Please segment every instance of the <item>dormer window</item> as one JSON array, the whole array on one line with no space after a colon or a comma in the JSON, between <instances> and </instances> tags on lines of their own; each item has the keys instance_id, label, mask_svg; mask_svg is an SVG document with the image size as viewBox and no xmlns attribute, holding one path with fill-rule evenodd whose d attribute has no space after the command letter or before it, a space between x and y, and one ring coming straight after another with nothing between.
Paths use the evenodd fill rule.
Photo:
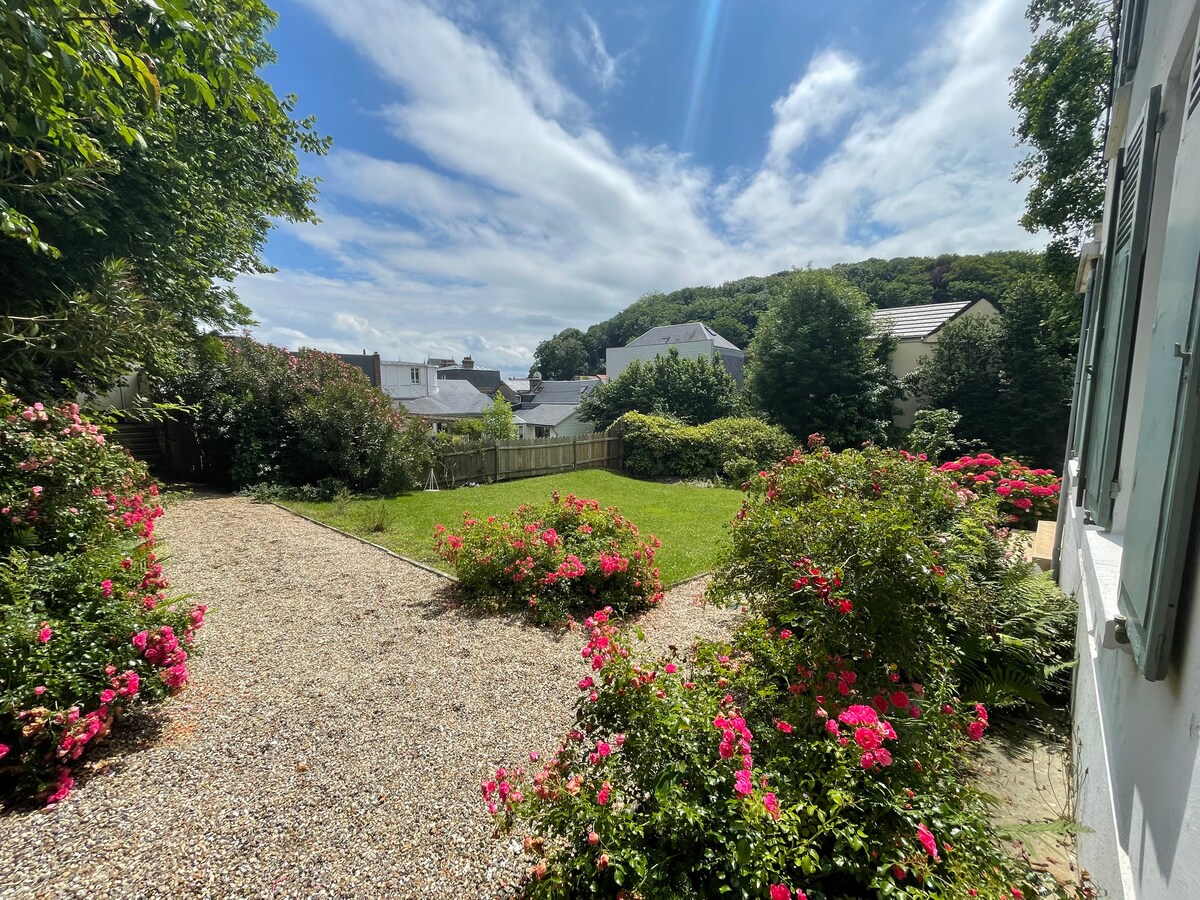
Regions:
<instances>
[{"instance_id":1,"label":"dormer window","mask_svg":"<svg viewBox=\"0 0 1200 900\"><path fill-rule=\"evenodd\" d=\"M410 368L410 380L412 384L421 384L421 371L420 367L414 367L416 366Z\"/></svg>"}]
</instances>

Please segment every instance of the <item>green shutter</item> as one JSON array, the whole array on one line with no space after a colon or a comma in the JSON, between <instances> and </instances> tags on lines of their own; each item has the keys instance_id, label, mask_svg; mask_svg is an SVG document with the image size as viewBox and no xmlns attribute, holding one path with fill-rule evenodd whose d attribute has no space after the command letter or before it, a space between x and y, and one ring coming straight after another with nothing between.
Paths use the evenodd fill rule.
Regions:
<instances>
[{"instance_id":1,"label":"green shutter","mask_svg":"<svg viewBox=\"0 0 1200 900\"><path fill-rule=\"evenodd\" d=\"M1122 85L1132 80L1137 64L1143 39L1147 0L1125 0L1120 23L1118 83Z\"/></svg>"},{"instance_id":2,"label":"green shutter","mask_svg":"<svg viewBox=\"0 0 1200 900\"><path fill-rule=\"evenodd\" d=\"M1089 417L1086 429L1086 455L1080 466L1084 474L1084 505L1094 522L1104 528L1111 527L1124 416L1133 333L1137 315L1155 169L1161 86L1154 87L1126 145L1120 201L1115 208L1115 228L1110 275L1106 285L1092 377Z\"/></svg>"},{"instance_id":3,"label":"green shutter","mask_svg":"<svg viewBox=\"0 0 1200 900\"><path fill-rule=\"evenodd\" d=\"M1197 496L1197 479L1200 472L1200 317L1200 180L1194 176L1200 169L1200 114L1190 102L1189 119L1184 122L1172 189L1154 327L1151 342L1121 570L1120 604L1137 662L1147 680L1159 680L1166 675L1175 620L1181 596ZM1200 80L1200 56L1191 80L1193 91Z\"/></svg>"}]
</instances>

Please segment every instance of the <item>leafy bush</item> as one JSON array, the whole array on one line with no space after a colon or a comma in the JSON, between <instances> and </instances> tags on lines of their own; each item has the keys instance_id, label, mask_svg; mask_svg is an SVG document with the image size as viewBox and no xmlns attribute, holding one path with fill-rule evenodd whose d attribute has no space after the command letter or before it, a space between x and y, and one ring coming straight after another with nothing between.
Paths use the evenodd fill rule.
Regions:
<instances>
[{"instance_id":1,"label":"leafy bush","mask_svg":"<svg viewBox=\"0 0 1200 900\"><path fill-rule=\"evenodd\" d=\"M89 746L107 736L114 721L136 701L163 697L180 689L188 678L188 647L206 609L169 596L162 564L155 553L154 524L163 511L144 468L119 447L108 443L100 429L82 418L75 404L52 410L37 404L27 407L9 395L0 396L0 794L63 799L73 783L72 769Z\"/></svg>"},{"instance_id":2,"label":"leafy bush","mask_svg":"<svg viewBox=\"0 0 1200 900\"><path fill-rule=\"evenodd\" d=\"M1028 467L1011 458L1000 459L986 452L973 457L968 455L944 464L938 469L957 482L962 487L980 496L996 496L1001 514L1005 515L1009 523L1019 528L1036 528L1038 521L1043 519L1054 520L1057 515L1061 479L1050 469Z\"/></svg>"},{"instance_id":3,"label":"leafy bush","mask_svg":"<svg viewBox=\"0 0 1200 900\"><path fill-rule=\"evenodd\" d=\"M212 477L242 485L269 483L304 485L335 479L355 490L397 493L420 484L433 462L426 425L393 409L387 396L371 386L364 374L330 354L305 349L294 354L244 338L222 341L211 359L198 360L190 373L170 388L196 407L195 426Z\"/></svg>"},{"instance_id":4,"label":"leafy bush","mask_svg":"<svg viewBox=\"0 0 1200 900\"><path fill-rule=\"evenodd\" d=\"M720 478L739 483L754 473L770 466L791 452L794 442L784 430L755 418L723 418L698 426L690 426L671 418L628 412L619 419L616 426L623 439L626 469L636 477L672 476L682 478Z\"/></svg>"},{"instance_id":5,"label":"leafy bush","mask_svg":"<svg viewBox=\"0 0 1200 900\"><path fill-rule=\"evenodd\" d=\"M627 614L659 603L664 593L654 558L660 543L654 536L641 537L638 527L623 517L615 507L602 510L597 501L553 493L550 502L537 507L523 505L504 521L494 516L481 521L467 513L457 535L443 525L436 526L436 548L454 568L463 594L471 604L492 608L504 606L529 607L539 622L557 621L572 612L605 603Z\"/></svg>"},{"instance_id":6,"label":"leafy bush","mask_svg":"<svg viewBox=\"0 0 1200 900\"><path fill-rule=\"evenodd\" d=\"M954 431L962 416L951 409L918 409L914 416L913 424L905 436L904 443L907 449L932 461L937 461L960 449L962 445L955 435Z\"/></svg>"},{"instance_id":7,"label":"leafy bush","mask_svg":"<svg viewBox=\"0 0 1200 900\"><path fill-rule=\"evenodd\" d=\"M531 829L528 896L539 898L596 897L691 898L1007 897L1061 895L1051 880L1013 859L1000 847L986 820L987 800L963 778L969 745L981 739L989 723L988 710L960 693L953 633L961 624L959 597L983 592L1006 548L991 501L970 499L927 463L902 452L871 449L834 454L820 449L791 456L751 483L715 595L749 605L749 613L730 644L700 644L692 658L648 658L635 646L634 633L615 627L608 608L589 618L574 728L547 761L531 753L534 770L500 768L482 786L483 798L503 830Z\"/></svg>"}]
</instances>

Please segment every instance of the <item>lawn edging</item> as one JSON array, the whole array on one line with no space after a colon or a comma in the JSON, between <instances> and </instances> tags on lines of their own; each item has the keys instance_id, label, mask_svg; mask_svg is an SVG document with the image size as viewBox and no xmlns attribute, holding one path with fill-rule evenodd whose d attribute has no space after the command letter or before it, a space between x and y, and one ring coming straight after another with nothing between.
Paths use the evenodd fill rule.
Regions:
<instances>
[{"instance_id":1,"label":"lawn edging","mask_svg":"<svg viewBox=\"0 0 1200 900\"><path fill-rule=\"evenodd\" d=\"M275 500L266 500L269 504L311 523L362 543L434 575L441 577L454 583L458 583L458 579L453 575L442 571L427 564L400 554L388 548L355 534L336 527L299 512Z\"/></svg>"}]
</instances>

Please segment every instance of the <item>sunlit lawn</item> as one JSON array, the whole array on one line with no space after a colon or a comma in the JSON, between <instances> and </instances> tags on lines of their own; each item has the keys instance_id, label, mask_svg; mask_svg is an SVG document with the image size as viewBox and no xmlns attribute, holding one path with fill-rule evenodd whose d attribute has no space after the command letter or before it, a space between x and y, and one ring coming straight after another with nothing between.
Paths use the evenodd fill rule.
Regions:
<instances>
[{"instance_id":1,"label":"sunlit lawn","mask_svg":"<svg viewBox=\"0 0 1200 900\"><path fill-rule=\"evenodd\" d=\"M433 527L440 523L452 528L461 522L464 510L480 518L492 515L502 516L523 503L536 504L548 500L552 490L598 500L602 507L615 506L643 532L657 536L664 542L658 557L664 583L668 585L714 569L719 549L729 540L725 527L739 508L741 494L736 490L639 481L602 470L588 470L439 492L418 492L386 500L361 499L321 503L291 502L286 505L310 517L371 540L405 556L444 569L445 564L433 549Z\"/></svg>"}]
</instances>

